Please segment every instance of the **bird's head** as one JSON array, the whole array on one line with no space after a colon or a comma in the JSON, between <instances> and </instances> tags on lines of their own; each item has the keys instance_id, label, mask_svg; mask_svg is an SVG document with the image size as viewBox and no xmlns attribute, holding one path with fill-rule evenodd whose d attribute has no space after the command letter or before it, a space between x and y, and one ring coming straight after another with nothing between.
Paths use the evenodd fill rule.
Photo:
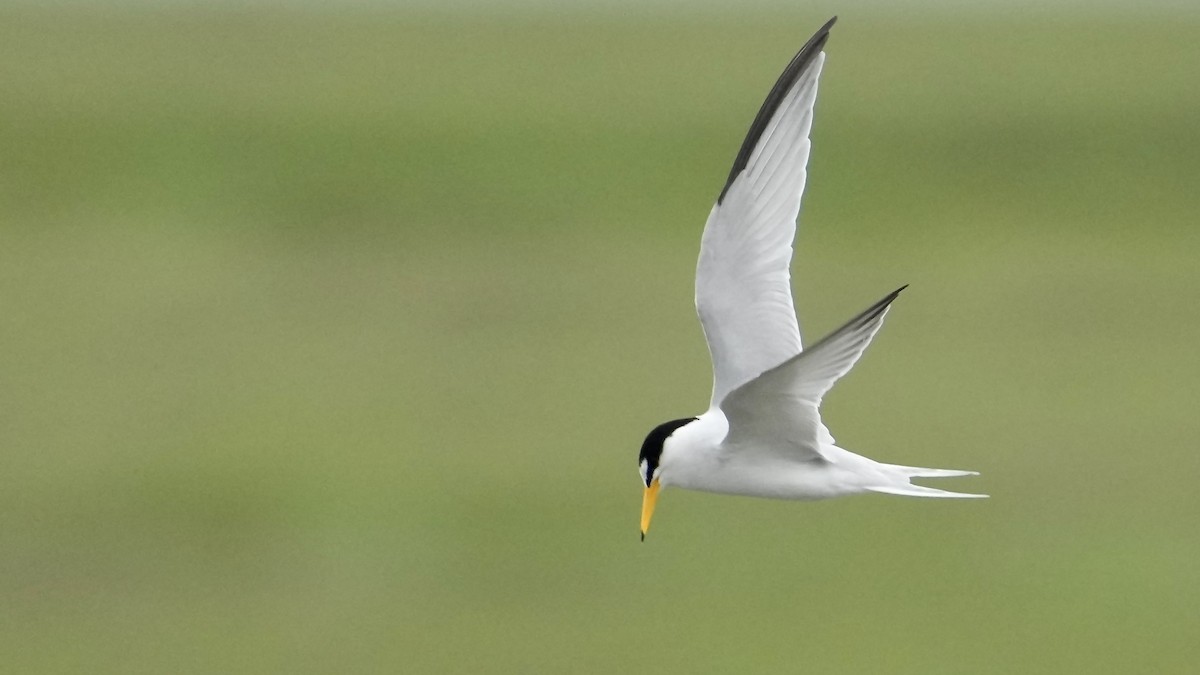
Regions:
<instances>
[{"instance_id":1,"label":"bird's head","mask_svg":"<svg viewBox=\"0 0 1200 675\"><path fill-rule=\"evenodd\" d=\"M697 419L695 418L682 418L663 423L654 428L644 440L639 456L639 472L645 486L641 518L640 532L643 542L650 525L652 515L661 486L662 461L664 450L675 431Z\"/></svg>"}]
</instances>

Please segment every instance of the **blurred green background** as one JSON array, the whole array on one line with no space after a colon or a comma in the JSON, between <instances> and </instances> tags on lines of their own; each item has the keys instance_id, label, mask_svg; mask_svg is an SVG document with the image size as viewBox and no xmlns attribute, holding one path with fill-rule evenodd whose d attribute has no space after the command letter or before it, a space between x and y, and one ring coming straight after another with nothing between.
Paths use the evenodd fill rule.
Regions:
<instances>
[{"instance_id":1,"label":"blurred green background","mask_svg":"<svg viewBox=\"0 0 1200 675\"><path fill-rule=\"evenodd\" d=\"M789 10L420 10L398 6L79 5L0 7L0 645L6 672L180 673L555 672L1071 673L1195 672L1200 636L1200 355L1200 22L1195 13L802 6ZM638 544L637 448L657 422L703 411L711 385L706 350L690 302L700 229L748 124L780 69L814 29L835 12L793 275L802 327L811 342L901 283L911 283L868 355L826 402L826 418L842 445L887 462L981 470L982 477L937 483L994 497L964 504L873 496L801 505L668 491L646 544Z\"/></svg>"}]
</instances>

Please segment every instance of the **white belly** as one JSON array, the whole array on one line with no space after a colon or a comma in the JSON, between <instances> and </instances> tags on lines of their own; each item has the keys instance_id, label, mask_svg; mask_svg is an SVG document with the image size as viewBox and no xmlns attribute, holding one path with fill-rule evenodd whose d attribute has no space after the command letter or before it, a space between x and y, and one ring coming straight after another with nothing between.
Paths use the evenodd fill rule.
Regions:
<instances>
[{"instance_id":1,"label":"white belly","mask_svg":"<svg viewBox=\"0 0 1200 675\"><path fill-rule=\"evenodd\" d=\"M717 493L792 500L815 500L865 492L868 486L884 485L894 482L884 465L833 445L821 446L819 454L827 459L808 459L817 453L787 448L757 447L727 447L723 445L728 427L724 416L717 411L710 411L693 423L679 429L669 441L661 458L662 486Z\"/></svg>"},{"instance_id":2,"label":"white belly","mask_svg":"<svg viewBox=\"0 0 1200 675\"><path fill-rule=\"evenodd\" d=\"M741 458L699 463L673 475L665 485L700 491L767 498L798 500L816 500L864 492L866 484L880 484L878 479L831 462L745 459Z\"/></svg>"}]
</instances>

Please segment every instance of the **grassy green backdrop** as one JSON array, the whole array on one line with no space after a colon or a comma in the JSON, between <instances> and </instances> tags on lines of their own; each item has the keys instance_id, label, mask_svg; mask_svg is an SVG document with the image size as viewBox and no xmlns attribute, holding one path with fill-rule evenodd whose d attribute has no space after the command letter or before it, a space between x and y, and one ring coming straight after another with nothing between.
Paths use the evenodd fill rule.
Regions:
<instances>
[{"instance_id":1,"label":"grassy green backdrop","mask_svg":"<svg viewBox=\"0 0 1200 675\"><path fill-rule=\"evenodd\" d=\"M707 355L689 300L701 226L749 122L779 69L828 14L422 14L398 10L6 9L0 18L0 653L10 672L165 673L570 672L1190 673L1200 658L1200 384L1200 85L1200 25L1194 15L844 12L829 44L794 272L802 328L811 341L901 283L911 283L868 355L826 402L828 422L843 445L888 462L979 469L984 476L941 485L993 494L987 502L945 503L875 496L806 505L673 492L663 495L650 540L639 545L636 449L654 423L703 410L710 388Z\"/></svg>"}]
</instances>

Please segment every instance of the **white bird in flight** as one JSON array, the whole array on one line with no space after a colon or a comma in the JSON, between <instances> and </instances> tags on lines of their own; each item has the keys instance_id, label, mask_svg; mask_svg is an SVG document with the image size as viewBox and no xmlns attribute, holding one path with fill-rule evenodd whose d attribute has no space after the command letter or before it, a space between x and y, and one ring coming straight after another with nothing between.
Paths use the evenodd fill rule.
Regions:
<instances>
[{"instance_id":1,"label":"white bird in flight","mask_svg":"<svg viewBox=\"0 0 1200 675\"><path fill-rule=\"evenodd\" d=\"M920 497L973 498L987 495L952 492L911 484L912 478L976 475L973 471L920 468L878 462L839 447L822 421L818 410L825 394L852 368L881 326L889 307L904 287L892 292L832 333L803 351L791 294L789 265L810 148L809 138L818 81L825 58L823 49L836 16L824 25L792 59L768 95L751 126L704 228L696 278L696 306L713 363L714 381L710 406L702 415L665 422L649 432L640 451L639 471L645 486L640 529L644 541L660 490L667 487L767 498L810 500L871 492Z\"/></svg>"}]
</instances>

